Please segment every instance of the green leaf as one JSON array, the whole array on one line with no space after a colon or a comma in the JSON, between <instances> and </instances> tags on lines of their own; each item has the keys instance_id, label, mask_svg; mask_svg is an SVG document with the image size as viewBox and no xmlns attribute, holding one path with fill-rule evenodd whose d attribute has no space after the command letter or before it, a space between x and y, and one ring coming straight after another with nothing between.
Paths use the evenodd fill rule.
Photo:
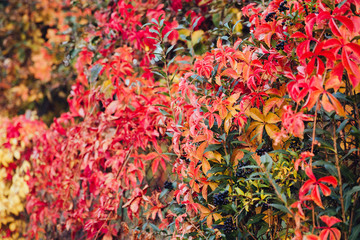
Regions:
<instances>
[{"instance_id":1,"label":"green leaf","mask_svg":"<svg viewBox=\"0 0 360 240\"><path fill-rule=\"evenodd\" d=\"M260 236L266 233L269 227L267 226L269 225L263 225L259 231L257 233L257 238L260 239Z\"/></svg>"},{"instance_id":2,"label":"green leaf","mask_svg":"<svg viewBox=\"0 0 360 240\"><path fill-rule=\"evenodd\" d=\"M148 224L151 226L153 230L159 232L160 230L157 226L151 223Z\"/></svg>"},{"instance_id":3,"label":"green leaf","mask_svg":"<svg viewBox=\"0 0 360 240\"><path fill-rule=\"evenodd\" d=\"M358 240L359 238L358 239L360 232L360 224L357 225L352 228L351 234L349 240Z\"/></svg>"},{"instance_id":4,"label":"green leaf","mask_svg":"<svg viewBox=\"0 0 360 240\"><path fill-rule=\"evenodd\" d=\"M350 190L346 192L345 193L346 196L350 196L356 192L359 192L360 190L360 186L356 186L354 187Z\"/></svg>"},{"instance_id":5,"label":"green leaf","mask_svg":"<svg viewBox=\"0 0 360 240\"><path fill-rule=\"evenodd\" d=\"M98 77L99 74L103 67L102 65L98 64L97 64L91 68L90 75L90 83L96 82L95 81Z\"/></svg>"},{"instance_id":6,"label":"green leaf","mask_svg":"<svg viewBox=\"0 0 360 240\"><path fill-rule=\"evenodd\" d=\"M354 153L352 152L359 150L356 148L351 149L346 155L344 155L341 159L341 161L348 157L351 153Z\"/></svg>"},{"instance_id":7,"label":"green leaf","mask_svg":"<svg viewBox=\"0 0 360 240\"><path fill-rule=\"evenodd\" d=\"M204 153L208 152L209 151L214 151L219 149L223 146L220 144L212 144L210 145L205 149Z\"/></svg>"},{"instance_id":8,"label":"green leaf","mask_svg":"<svg viewBox=\"0 0 360 240\"><path fill-rule=\"evenodd\" d=\"M148 23L147 23L141 26L143 27L140 28L143 28L150 25L152 25L154 24L150 22Z\"/></svg>"},{"instance_id":9,"label":"green leaf","mask_svg":"<svg viewBox=\"0 0 360 240\"><path fill-rule=\"evenodd\" d=\"M145 37L147 38L155 40L158 42L160 42L160 40L156 38L152 37Z\"/></svg>"},{"instance_id":10,"label":"green leaf","mask_svg":"<svg viewBox=\"0 0 360 240\"><path fill-rule=\"evenodd\" d=\"M164 110L159 108L160 113L161 113L165 116L171 115L169 113Z\"/></svg>"},{"instance_id":11,"label":"green leaf","mask_svg":"<svg viewBox=\"0 0 360 240\"><path fill-rule=\"evenodd\" d=\"M242 21L241 19L237 21L232 28L232 31L233 33L237 25L238 24Z\"/></svg>"},{"instance_id":12,"label":"green leaf","mask_svg":"<svg viewBox=\"0 0 360 240\"><path fill-rule=\"evenodd\" d=\"M150 20L152 21L151 22L155 23L158 27L159 26L159 22L154 18Z\"/></svg>"},{"instance_id":13,"label":"green leaf","mask_svg":"<svg viewBox=\"0 0 360 240\"><path fill-rule=\"evenodd\" d=\"M148 32L153 33L157 33L155 34L160 35L159 31L155 29L152 28L148 30L150 31Z\"/></svg>"},{"instance_id":14,"label":"green leaf","mask_svg":"<svg viewBox=\"0 0 360 240\"><path fill-rule=\"evenodd\" d=\"M159 24L161 28L164 24L165 18L162 18L159 23Z\"/></svg>"},{"instance_id":15,"label":"green leaf","mask_svg":"<svg viewBox=\"0 0 360 240\"><path fill-rule=\"evenodd\" d=\"M202 17L201 16L199 17L195 20L193 26L192 24L192 29L196 29L195 28L197 25L199 21Z\"/></svg>"},{"instance_id":16,"label":"green leaf","mask_svg":"<svg viewBox=\"0 0 360 240\"><path fill-rule=\"evenodd\" d=\"M272 167L273 161L269 154L267 153L266 152L264 156L263 154L260 158L261 162L266 166L267 171L270 171Z\"/></svg>"},{"instance_id":17,"label":"green leaf","mask_svg":"<svg viewBox=\"0 0 360 240\"><path fill-rule=\"evenodd\" d=\"M283 212L287 213L292 214L288 209L288 207L287 209L284 205L278 204L268 204L271 206L278 209Z\"/></svg>"},{"instance_id":18,"label":"green leaf","mask_svg":"<svg viewBox=\"0 0 360 240\"><path fill-rule=\"evenodd\" d=\"M169 47L166 52L166 55L168 55L168 53L176 46L174 45L173 45Z\"/></svg>"},{"instance_id":19,"label":"green leaf","mask_svg":"<svg viewBox=\"0 0 360 240\"><path fill-rule=\"evenodd\" d=\"M327 162L323 160L318 160L313 163L314 166L324 166L326 170L330 173L330 175L338 177L337 170L334 164L330 162Z\"/></svg>"},{"instance_id":20,"label":"green leaf","mask_svg":"<svg viewBox=\"0 0 360 240\"><path fill-rule=\"evenodd\" d=\"M346 0L344 0L336 6L338 7L337 8L341 9L340 8L348 1Z\"/></svg>"},{"instance_id":21,"label":"green leaf","mask_svg":"<svg viewBox=\"0 0 360 240\"><path fill-rule=\"evenodd\" d=\"M334 147L333 149L332 143L330 144L324 140L319 138L316 138L317 141L321 143L321 147L327 149L331 150L331 151L335 152Z\"/></svg>"},{"instance_id":22,"label":"green leaf","mask_svg":"<svg viewBox=\"0 0 360 240\"><path fill-rule=\"evenodd\" d=\"M156 71L152 71L152 73L153 73L161 77L167 78L166 77L166 75L162 75L165 73L162 71L160 72Z\"/></svg>"},{"instance_id":23,"label":"green leaf","mask_svg":"<svg viewBox=\"0 0 360 240\"><path fill-rule=\"evenodd\" d=\"M342 176L345 177L347 183L351 184L355 184L357 179L356 177L350 169L349 171L349 168L343 165L342 164L340 168Z\"/></svg>"},{"instance_id":24,"label":"green leaf","mask_svg":"<svg viewBox=\"0 0 360 240\"><path fill-rule=\"evenodd\" d=\"M246 224L247 225L257 223L262 220L265 215L266 214L259 214L257 215L256 215L250 218Z\"/></svg>"},{"instance_id":25,"label":"green leaf","mask_svg":"<svg viewBox=\"0 0 360 240\"><path fill-rule=\"evenodd\" d=\"M227 179L231 179L231 177L227 175L215 175L217 176L212 176L209 178L207 179L210 181L215 181ZM209 171L211 171L210 169Z\"/></svg>"},{"instance_id":26,"label":"green leaf","mask_svg":"<svg viewBox=\"0 0 360 240\"><path fill-rule=\"evenodd\" d=\"M171 30L164 35L163 39L166 39L172 32L173 31L175 30L173 29Z\"/></svg>"},{"instance_id":27,"label":"green leaf","mask_svg":"<svg viewBox=\"0 0 360 240\"><path fill-rule=\"evenodd\" d=\"M211 173L224 172L226 169L226 167L214 167L210 169L207 173L207 174Z\"/></svg>"},{"instance_id":28,"label":"green leaf","mask_svg":"<svg viewBox=\"0 0 360 240\"><path fill-rule=\"evenodd\" d=\"M349 120L350 119L345 119L339 126L336 131L337 134L341 133L339 132L342 131L344 129Z\"/></svg>"},{"instance_id":29,"label":"green leaf","mask_svg":"<svg viewBox=\"0 0 360 240\"><path fill-rule=\"evenodd\" d=\"M161 198L169 192L169 190L168 189L164 189L161 193L159 197L160 198Z\"/></svg>"}]
</instances>

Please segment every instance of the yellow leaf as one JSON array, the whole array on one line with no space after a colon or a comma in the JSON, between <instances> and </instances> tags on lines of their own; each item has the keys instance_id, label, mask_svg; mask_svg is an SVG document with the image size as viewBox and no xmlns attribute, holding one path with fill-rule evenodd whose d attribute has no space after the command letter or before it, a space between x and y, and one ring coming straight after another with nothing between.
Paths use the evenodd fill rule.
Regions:
<instances>
[{"instance_id":1,"label":"yellow leaf","mask_svg":"<svg viewBox=\"0 0 360 240\"><path fill-rule=\"evenodd\" d=\"M209 151L204 154L207 159L210 160L215 160L220 163L222 162L221 154L215 151L216 152Z\"/></svg>"},{"instance_id":2,"label":"yellow leaf","mask_svg":"<svg viewBox=\"0 0 360 240\"><path fill-rule=\"evenodd\" d=\"M267 123L273 124L278 122L282 120L275 114L270 112L270 113L267 114L265 120L266 124Z\"/></svg>"},{"instance_id":3,"label":"yellow leaf","mask_svg":"<svg viewBox=\"0 0 360 240\"><path fill-rule=\"evenodd\" d=\"M180 39L184 41L186 41L186 37L190 36L190 30L186 29L180 29L182 30L178 30L179 36Z\"/></svg>"},{"instance_id":4,"label":"yellow leaf","mask_svg":"<svg viewBox=\"0 0 360 240\"><path fill-rule=\"evenodd\" d=\"M276 125L270 124L266 124L265 127L265 129L267 133L271 139L275 139L275 133L280 132L280 130Z\"/></svg>"},{"instance_id":5,"label":"yellow leaf","mask_svg":"<svg viewBox=\"0 0 360 240\"><path fill-rule=\"evenodd\" d=\"M257 121L262 122L264 122L264 117L262 113L261 113L259 109L255 108L251 108L250 111L250 117Z\"/></svg>"},{"instance_id":6,"label":"yellow leaf","mask_svg":"<svg viewBox=\"0 0 360 240\"><path fill-rule=\"evenodd\" d=\"M262 123L254 121L255 122L251 122L249 128L248 126L247 132L250 134L253 130L254 132L254 130L257 126L262 125Z\"/></svg>"},{"instance_id":7,"label":"yellow leaf","mask_svg":"<svg viewBox=\"0 0 360 240\"><path fill-rule=\"evenodd\" d=\"M108 80L104 81L101 87L101 90L99 90L105 94L105 96L109 97L111 94L113 90L113 88L114 88L111 80Z\"/></svg>"},{"instance_id":8,"label":"yellow leaf","mask_svg":"<svg viewBox=\"0 0 360 240\"><path fill-rule=\"evenodd\" d=\"M230 112L225 119L224 124L224 128L226 133L228 134L229 131L232 125L232 116Z\"/></svg>"},{"instance_id":9,"label":"yellow leaf","mask_svg":"<svg viewBox=\"0 0 360 240\"><path fill-rule=\"evenodd\" d=\"M194 31L191 36L191 42L193 46L200 42L200 40L201 40L204 33L204 31L202 30L196 30L198 31Z\"/></svg>"},{"instance_id":10,"label":"yellow leaf","mask_svg":"<svg viewBox=\"0 0 360 240\"><path fill-rule=\"evenodd\" d=\"M218 184L213 182L210 182L209 184L210 188L214 191L218 186Z\"/></svg>"},{"instance_id":11,"label":"yellow leaf","mask_svg":"<svg viewBox=\"0 0 360 240\"><path fill-rule=\"evenodd\" d=\"M223 216L218 213L213 213L215 214L212 214L215 221L217 221L221 219L222 217Z\"/></svg>"},{"instance_id":12,"label":"yellow leaf","mask_svg":"<svg viewBox=\"0 0 360 240\"><path fill-rule=\"evenodd\" d=\"M240 93L236 93L232 95L226 100L232 105L239 99L240 95Z\"/></svg>"},{"instance_id":13,"label":"yellow leaf","mask_svg":"<svg viewBox=\"0 0 360 240\"><path fill-rule=\"evenodd\" d=\"M263 132L264 128L264 125L259 125L254 131L254 135L252 135L252 137L256 135L256 138L259 143L261 143L262 139Z\"/></svg>"}]
</instances>

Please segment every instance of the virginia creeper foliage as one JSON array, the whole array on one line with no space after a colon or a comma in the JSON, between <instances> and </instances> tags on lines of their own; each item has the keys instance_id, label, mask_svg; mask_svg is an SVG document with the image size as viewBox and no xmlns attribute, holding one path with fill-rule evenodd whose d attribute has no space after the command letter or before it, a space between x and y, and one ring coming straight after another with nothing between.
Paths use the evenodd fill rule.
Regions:
<instances>
[{"instance_id":1,"label":"virginia creeper foliage","mask_svg":"<svg viewBox=\"0 0 360 240\"><path fill-rule=\"evenodd\" d=\"M67 99L69 111L54 119L50 127L39 126L24 154L30 169L23 169L23 161L15 164L3 157L1 171L19 170L26 184L18 194L19 204L4 215L17 215L21 212L28 217L26 236L30 239L280 239L356 240L360 237L359 186L360 99L360 2L356 0L274 0L267 3L263 2L208 0L174 0L168 1L118 0L98 2L75 1L64 5L71 7L76 22L82 22L81 34L75 34L73 44L68 45L70 56L76 55L71 72L76 78ZM33 67L28 68L41 83L57 78L50 69L57 64L46 60L47 50L42 49L32 56ZM4 137L4 151L9 151L22 121L15 118L16 122L5 129L15 136ZM16 231L10 220L4 223L8 238ZM76 31L77 24L63 26ZM1 182L10 181L8 175ZM27 123L26 117L18 117Z\"/></svg>"}]
</instances>

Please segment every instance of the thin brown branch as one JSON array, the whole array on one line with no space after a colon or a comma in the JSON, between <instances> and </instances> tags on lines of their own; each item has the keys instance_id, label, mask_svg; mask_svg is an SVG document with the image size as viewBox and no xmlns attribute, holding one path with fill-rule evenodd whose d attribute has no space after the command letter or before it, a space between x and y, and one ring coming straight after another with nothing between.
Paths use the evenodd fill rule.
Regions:
<instances>
[{"instance_id":1,"label":"thin brown branch","mask_svg":"<svg viewBox=\"0 0 360 240\"><path fill-rule=\"evenodd\" d=\"M340 200L342 213L342 218L344 224L346 222L345 211L343 194L343 190L342 186L343 186L339 160L337 149L337 139L335 127L333 129L333 142L335 154L335 162L337 170L339 181ZM348 234L344 233L344 238L347 239L347 235ZM336 126L335 124L334 126Z\"/></svg>"}]
</instances>

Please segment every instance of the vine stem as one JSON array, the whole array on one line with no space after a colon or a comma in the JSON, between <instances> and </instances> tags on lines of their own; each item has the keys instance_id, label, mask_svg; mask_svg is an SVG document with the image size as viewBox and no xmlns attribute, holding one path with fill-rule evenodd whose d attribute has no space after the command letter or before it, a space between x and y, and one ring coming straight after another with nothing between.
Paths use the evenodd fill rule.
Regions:
<instances>
[{"instance_id":1,"label":"vine stem","mask_svg":"<svg viewBox=\"0 0 360 240\"><path fill-rule=\"evenodd\" d=\"M313 234L315 229L316 229L315 214L314 208L314 204L312 202L312 219L313 225L312 234Z\"/></svg>"},{"instance_id":2,"label":"vine stem","mask_svg":"<svg viewBox=\"0 0 360 240\"><path fill-rule=\"evenodd\" d=\"M340 166L337 149L337 140L335 126L336 126L334 123L333 134L333 142L335 154L335 160L339 181L339 186L340 198L342 214L343 223L347 222L346 221L345 211L343 193L342 182L342 178L341 173ZM344 234L345 240L347 239L347 233L345 232Z\"/></svg>"},{"instance_id":3,"label":"vine stem","mask_svg":"<svg viewBox=\"0 0 360 240\"><path fill-rule=\"evenodd\" d=\"M257 240L254 236L248 229L247 227L240 222L240 225L247 230L247 231L254 240Z\"/></svg>"},{"instance_id":4,"label":"vine stem","mask_svg":"<svg viewBox=\"0 0 360 240\"><path fill-rule=\"evenodd\" d=\"M316 105L315 110L314 123L313 127L312 140L311 150L311 154L313 154L314 146L315 139L316 133L316 128L317 118L318 108L318 104L319 100L318 99ZM312 166L313 157L310 157L310 160L309 164L311 168Z\"/></svg>"}]
</instances>

